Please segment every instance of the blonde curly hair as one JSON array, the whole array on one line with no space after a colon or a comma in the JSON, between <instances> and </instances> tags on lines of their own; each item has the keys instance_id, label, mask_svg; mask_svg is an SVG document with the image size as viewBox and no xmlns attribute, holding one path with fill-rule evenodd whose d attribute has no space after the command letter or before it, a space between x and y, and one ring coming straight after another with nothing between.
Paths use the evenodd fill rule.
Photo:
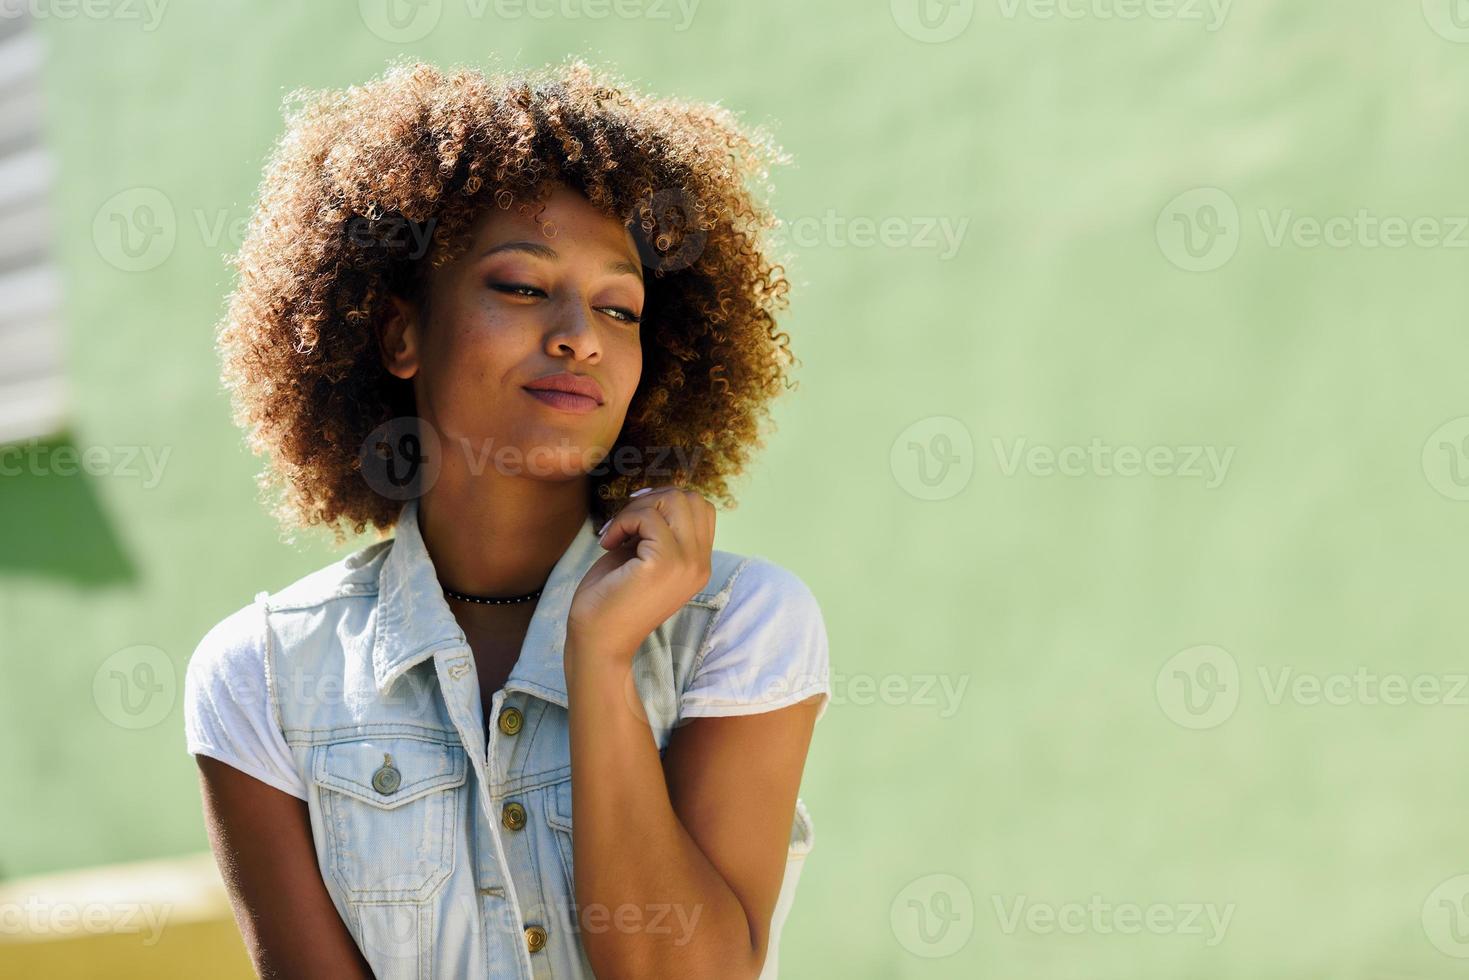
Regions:
<instances>
[{"instance_id":1,"label":"blonde curly hair","mask_svg":"<svg viewBox=\"0 0 1469 980\"><path fill-rule=\"evenodd\" d=\"M427 271L460 255L481 209L543 202L555 181L577 190L598 210L629 225L648 269L643 326L643 372L616 447L670 447L674 476L656 481L692 488L726 508L736 506L728 487L762 443L769 402L791 383L789 338L774 322L790 290L783 267L772 260L767 235L779 223L747 185L768 180L768 166L790 160L760 128L746 128L719 105L653 98L638 92L580 59L519 73L439 68L417 61L396 61L374 80L339 90L295 90L284 99L286 129L272 150L246 237L230 262L238 275L217 332L222 378L251 451L270 458L258 481L284 529L328 526L340 544L344 521L354 533L392 528L402 503L376 492L361 472L360 452L370 432L392 419L416 415L411 383L392 376L380 362L377 334L395 294L422 302ZM649 482L646 471L622 469L589 477L589 507L599 522L614 513L633 491ZM404 249L405 224L427 248Z\"/></svg>"}]
</instances>

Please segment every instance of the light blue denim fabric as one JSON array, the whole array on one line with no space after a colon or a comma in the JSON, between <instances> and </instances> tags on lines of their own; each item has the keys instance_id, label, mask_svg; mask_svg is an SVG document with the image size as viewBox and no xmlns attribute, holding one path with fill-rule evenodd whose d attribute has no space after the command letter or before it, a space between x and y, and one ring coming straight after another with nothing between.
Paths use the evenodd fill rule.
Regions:
<instances>
[{"instance_id":1,"label":"light blue denim fabric","mask_svg":"<svg viewBox=\"0 0 1469 980\"><path fill-rule=\"evenodd\" d=\"M566 685L562 660L565 621L576 586L602 551L590 517L554 567L533 615L520 656L504 688L494 694L487 740L473 655L443 595L418 527L416 500L404 504L394 539L375 543L274 593L255 596L265 615L267 684L275 717L309 792L308 805L321 873L334 903L379 980L480 977L556 980L591 977L574 912L571 783ZM661 754L678 720L678 707L715 612L728 601L735 574L748 557L715 550L709 583L644 642L634 661L635 682ZM809 813L798 799L792 826L786 874L771 926L771 944L762 978L776 978L778 942L813 835ZM670 911L661 924L645 909L641 924L682 936L690 926ZM520 713L520 728L508 735L496 721L510 708ZM501 820L512 803L523 809L524 823L513 829ZM528 931L544 929L545 945L531 952Z\"/></svg>"}]
</instances>

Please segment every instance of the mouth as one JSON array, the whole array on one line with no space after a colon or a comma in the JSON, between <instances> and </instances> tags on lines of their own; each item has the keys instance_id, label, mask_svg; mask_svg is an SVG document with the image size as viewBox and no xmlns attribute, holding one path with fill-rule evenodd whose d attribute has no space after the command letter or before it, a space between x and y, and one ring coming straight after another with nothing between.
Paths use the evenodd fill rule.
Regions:
<instances>
[{"instance_id":1,"label":"mouth","mask_svg":"<svg viewBox=\"0 0 1469 980\"><path fill-rule=\"evenodd\" d=\"M559 390L524 388L527 393L542 403L559 410L576 414L585 414L596 410L600 403L592 397Z\"/></svg>"}]
</instances>

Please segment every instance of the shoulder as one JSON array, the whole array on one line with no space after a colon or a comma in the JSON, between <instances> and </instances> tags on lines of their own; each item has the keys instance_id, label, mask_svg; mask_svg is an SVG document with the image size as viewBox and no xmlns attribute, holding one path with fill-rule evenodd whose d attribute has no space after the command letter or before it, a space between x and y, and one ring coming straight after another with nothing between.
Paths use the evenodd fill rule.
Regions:
<instances>
[{"instance_id":1,"label":"shoulder","mask_svg":"<svg viewBox=\"0 0 1469 980\"><path fill-rule=\"evenodd\" d=\"M219 752L229 745L242 725L241 718L266 711L268 701L265 656L265 626L262 607L258 599L231 613L208 630L196 646L185 668L183 703L184 721L191 751L202 751L219 756Z\"/></svg>"},{"instance_id":2,"label":"shoulder","mask_svg":"<svg viewBox=\"0 0 1469 980\"><path fill-rule=\"evenodd\" d=\"M683 716L743 714L783 706L829 690L828 640L822 613L814 592L799 575L776 562L759 555L741 556L724 588L725 598L710 624L695 661L693 681L681 700Z\"/></svg>"},{"instance_id":3,"label":"shoulder","mask_svg":"<svg viewBox=\"0 0 1469 980\"><path fill-rule=\"evenodd\" d=\"M263 608L258 598L231 613L210 628L198 643L187 665L187 685L193 687L204 679L241 673L262 662L264 634Z\"/></svg>"},{"instance_id":4,"label":"shoulder","mask_svg":"<svg viewBox=\"0 0 1469 980\"><path fill-rule=\"evenodd\" d=\"M390 539L371 544L329 564L308 573L276 591L265 590L257 593L253 600L230 613L209 629L197 645L187 667L189 686L197 686L205 681L259 675L265 670L266 612L311 608L337 597L376 593L378 568L392 543Z\"/></svg>"},{"instance_id":5,"label":"shoulder","mask_svg":"<svg viewBox=\"0 0 1469 980\"><path fill-rule=\"evenodd\" d=\"M376 593L382 564L391 550L394 540L390 538L367 545L333 562L306 574L278 590L263 592L256 596L272 611L312 607L336 598Z\"/></svg>"},{"instance_id":6,"label":"shoulder","mask_svg":"<svg viewBox=\"0 0 1469 980\"><path fill-rule=\"evenodd\" d=\"M192 755L212 757L273 787L303 800L308 792L280 730L272 702L267 651L265 612L260 596L236 610L214 625L201 639L187 665L184 684L183 715L187 749Z\"/></svg>"},{"instance_id":7,"label":"shoulder","mask_svg":"<svg viewBox=\"0 0 1469 980\"><path fill-rule=\"evenodd\" d=\"M728 596L722 620L737 617L766 617L777 618L787 625L820 623L821 610L814 592L801 577L789 569L763 556L739 556L728 583Z\"/></svg>"}]
</instances>

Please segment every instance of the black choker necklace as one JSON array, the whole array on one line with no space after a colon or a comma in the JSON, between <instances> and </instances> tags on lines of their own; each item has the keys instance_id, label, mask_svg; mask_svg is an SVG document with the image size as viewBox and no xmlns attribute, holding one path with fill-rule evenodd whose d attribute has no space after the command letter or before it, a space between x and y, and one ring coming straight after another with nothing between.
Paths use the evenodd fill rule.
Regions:
<instances>
[{"instance_id":1,"label":"black choker necklace","mask_svg":"<svg viewBox=\"0 0 1469 980\"><path fill-rule=\"evenodd\" d=\"M519 596L499 597L477 596L459 592L444 586L443 591L446 597L465 602L484 604L515 604L527 602L536 599L541 593L543 589L538 589L533 592Z\"/></svg>"}]
</instances>

